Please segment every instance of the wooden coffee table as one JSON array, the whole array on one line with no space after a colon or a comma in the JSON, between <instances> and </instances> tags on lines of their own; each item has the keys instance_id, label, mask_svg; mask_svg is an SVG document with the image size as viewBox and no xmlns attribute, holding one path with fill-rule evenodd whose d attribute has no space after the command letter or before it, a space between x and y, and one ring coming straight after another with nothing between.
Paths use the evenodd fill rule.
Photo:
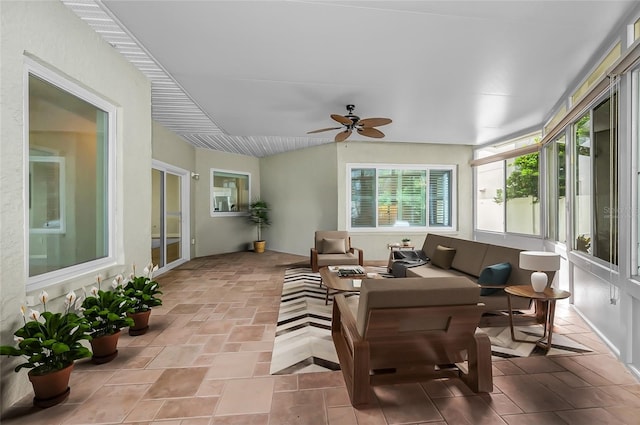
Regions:
<instances>
[{"instance_id":1,"label":"wooden coffee table","mask_svg":"<svg viewBox=\"0 0 640 425\"><path fill-rule=\"evenodd\" d=\"M360 287L362 279L371 278L366 275L359 277L339 277L338 272L329 270L329 267L321 267L319 271L321 278L321 285L326 286L325 305L328 304L329 291L332 290L336 292L360 292ZM373 278L381 278L377 272ZM370 273L371 271L365 267L365 272Z\"/></svg>"},{"instance_id":2,"label":"wooden coffee table","mask_svg":"<svg viewBox=\"0 0 640 425\"><path fill-rule=\"evenodd\" d=\"M511 335L512 340L519 342L535 342L536 345L548 351L551 347L553 331L553 326L555 311L555 305L557 300L568 298L571 294L570 292L547 287L543 292L535 292L531 285L518 285L516 286L508 286L504 288L507 295L509 314L509 319ZM522 340L515 338L513 322L513 315L511 305L511 296L515 296L533 299L547 304L543 334L541 338L535 341ZM546 342L542 341L546 338Z\"/></svg>"}]
</instances>

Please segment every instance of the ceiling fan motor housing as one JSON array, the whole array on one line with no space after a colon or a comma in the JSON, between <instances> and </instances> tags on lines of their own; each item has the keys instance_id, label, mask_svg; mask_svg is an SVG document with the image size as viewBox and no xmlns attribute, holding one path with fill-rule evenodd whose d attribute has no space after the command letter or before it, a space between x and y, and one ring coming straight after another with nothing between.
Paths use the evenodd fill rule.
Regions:
<instances>
[{"instance_id":1,"label":"ceiling fan motor housing","mask_svg":"<svg viewBox=\"0 0 640 425\"><path fill-rule=\"evenodd\" d=\"M349 129L353 129L360 120L360 117L357 116L353 114L353 110L355 109L355 105L351 104L349 104L345 106L348 112L348 114L344 116L352 121L352 124L347 126Z\"/></svg>"}]
</instances>

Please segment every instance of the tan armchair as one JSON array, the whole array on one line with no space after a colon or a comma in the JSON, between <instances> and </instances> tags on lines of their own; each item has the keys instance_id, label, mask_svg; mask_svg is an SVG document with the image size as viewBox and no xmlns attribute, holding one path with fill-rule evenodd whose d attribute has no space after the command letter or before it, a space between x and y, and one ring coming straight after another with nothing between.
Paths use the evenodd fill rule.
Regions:
<instances>
[{"instance_id":1,"label":"tan armchair","mask_svg":"<svg viewBox=\"0 0 640 425\"><path fill-rule=\"evenodd\" d=\"M447 279L426 278L363 279L357 313L352 310L343 294L335 295L332 322L332 336L348 392L353 406L368 404L372 385L415 382L444 377L460 377L474 392L491 392L493 388L491 360L491 347L489 337L477 329L483 310L482 305L477 303L480 289L476 284L463 277L455 277Z\"/></svg>"},{"instance_id":2,"label":"tan armchair","mask_svg":"<svg viewBox=\"0 0 640 425\"><path fill-rule=\"evenodd\" d=\"M347 231L315 231L314 246L310 251L310 261L311 267L314 272L318 272L320 267L332 265L359 265L363 266L363 249L352 247L350 237Z\"/></svg>"}]
</instances>

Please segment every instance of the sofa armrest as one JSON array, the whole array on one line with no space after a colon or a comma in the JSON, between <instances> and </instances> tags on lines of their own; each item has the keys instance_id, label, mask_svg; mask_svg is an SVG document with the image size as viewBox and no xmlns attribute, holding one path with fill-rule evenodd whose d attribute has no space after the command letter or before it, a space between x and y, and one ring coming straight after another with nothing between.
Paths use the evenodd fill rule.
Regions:
<instances>
[{"instance_id":1,"label":"sofa armrest","mask_svg":"<svg viewBox=\"0 0 640 425\"><path fill-rule=\"evenodd\" d=\"M362 342L362 338L357 330L356 319L348 305L345 296L342 294L336 294L334 297L334 311L335 309L339 320L339 324L346 333L348 334L349 344L352 349L354 344L357 343Z\"/></svg>"},{"instance_id":2,"label":"sofa armrest","mask_svg":"<svg viewBox=\"0 0 640 425\"><path fill-rule=\"evenodd\" d=\"M316 248L311 248L310 251L310 262L311 268L313 272L318 272L319 267L318 266L318 253Z\"/></svg>"},{"instance_id":3,"label":"sofa armrest","mask_svg":"<svg viewBox=\"0 0 640 425\"><path fill-rule=\"evenodd\" d=\"M357 250L358 252L358 263L360 266L364 266L363 261L363 250L360 248L354 247L352 246L349 251L350 252L353 254L356 253L353 251Z\"/></svg>"}]
</instances>

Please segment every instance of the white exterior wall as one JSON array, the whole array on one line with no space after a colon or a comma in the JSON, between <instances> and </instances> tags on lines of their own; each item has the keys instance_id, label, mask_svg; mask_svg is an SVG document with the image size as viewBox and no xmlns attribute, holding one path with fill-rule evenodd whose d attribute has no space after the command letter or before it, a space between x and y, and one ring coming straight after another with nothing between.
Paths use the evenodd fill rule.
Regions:
<instances>
[{"instance_id":1,"label":"white exterior wall","mask_svg":"<svg viewBox=\"0 0 640 425\"><path fill-rule=\"evenodd\" d=\"M1 1L0 6L0 55L0 340L0 344L13 344L12 334L20 325L19 307L25 300L26 294L26 260L25 186L26 182L24 132L24 63L27 56L109 101L117 107L117 129L115 206L116 262L112 265L77 278L58 283L46 289L52 298L51 311L61 304L60 297L68 292L93 283L96 275L110 276L130 268L131 263L143 264L150 261L151 137L150 85L145 77L124 59L73 13L58 1ZM3 359L0 368L2 386L1 403L3 411L20 398L32 391L25 372L13 373L16 361Z\"/></svg>"}]
</instances>

